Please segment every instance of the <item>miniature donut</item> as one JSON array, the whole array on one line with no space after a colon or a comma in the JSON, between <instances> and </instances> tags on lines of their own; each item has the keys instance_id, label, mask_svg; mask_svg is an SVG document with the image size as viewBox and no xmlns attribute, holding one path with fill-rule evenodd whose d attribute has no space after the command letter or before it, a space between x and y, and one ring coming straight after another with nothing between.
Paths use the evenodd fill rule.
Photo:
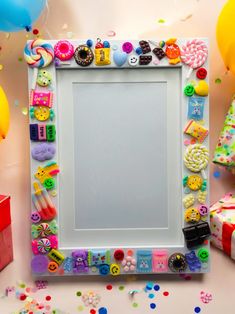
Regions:
<instances>
[{"instance_id":1,"label":"miniature donut","mask_svg":"<svg viewBox=\"0 0 235 314\"><path fill-rule=\"evenodd\" d=\"M65 40L60 40L62 41L58 41L54 47L54 52L56 57L62 61L70 60L73 57L74 53L74 48L72 44L69 41Z\"/></svg>"},{"instance_id":2,"label":"miniature donut","mask_svg":"<svg viewBox=\"0 0 235 314\"><path fill-rule=\"evenodd\" d=\"M94 55L91 49L86 45L79 45L76 49L74 53L74 57L77 64L84 67L87 66L88 66L93 62L94 56Z\"/></svg>"}]
</instances>

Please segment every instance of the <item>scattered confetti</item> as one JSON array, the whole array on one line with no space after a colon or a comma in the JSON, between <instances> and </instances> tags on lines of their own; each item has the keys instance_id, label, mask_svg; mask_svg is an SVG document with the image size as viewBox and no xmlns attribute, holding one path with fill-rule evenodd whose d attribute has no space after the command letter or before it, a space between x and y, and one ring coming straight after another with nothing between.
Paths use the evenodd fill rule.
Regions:
<instances>
[{"instance_id":1,"label":"scattered confetti","mask_svg":"<svg viewBox=\"0 0 235 314\"><path fill-rule=\"evenodd\" d=\"M138 306L138 303L134 302L133 304L132 302L132 306L135 308L139 307Z\"/></svg>"},{"instance_id":2,"label":"scattered confetti","mask_svg":"<svg viewBox=\"0 0 235 314\"><path fill-rule=\"evenodd\" d=\"M169 294L169 292L168 291L164 291L163 294L164 296L168 296Z\"/></svg>"},{"instance_id":3,"label":"scattered confetti","mask_svg":"<svg viewBox=\"0 0 235 314\"><path fill-rule=\"evenodd\" d=\"M23 115L27 116L26 115L28 114L28 108L27 107L23 107L21 111Z\"/></svg>"},{"instance_id":4,"label":"scattered confetti","mask_svg":"<svg viewBox=\"0 0 235 314\"><path fill-rule=\"evenodd\" d=\"M46 289L48 285L48 281L44 280L37 280L36 279L35 284L38 290L39 289Z\"/></svg>"},{"instance_id":5,"label":"scattered confetti","mask_svg":"<svg viewBox=\"0 0 235 314\"><path fill-rule=\"evenodd\" d=\"M78 311L83 311L84 309L85 308L81 305L79 306L78 307Z\"/></svg>"},{"instance_id":6,"label":"scattered confetti","mask_svg":"<svg viewBox=\"0 0 235 314\"><path fill-rule=\"evenodd\" d=\"M81 293L83 292L79 291L75 294L79 297L83 294Z\"/></svg>"},{"instance_id":7,"label":"scattered confetti","mask_svg":"<svg viewBox=\"0 0 235 314\"><path fill-rule=\"evenodd\" d=\"M160 286L156 284L155 286L154 284L154 289L155 291L159 291L160 290Z\"/></svg>"},{"instance_id":8,"label":"scattered confetti","mask_svg":"<svg viewBox=\"0 0 235 314\"><path fill-rule=\"evenodd\" d=\"M21 62L23 61L23 57L18 57L18 61Z\"/></svg>"},{"instance_id":9,"label":"scattered confetti","mask_svg":"<svg viewBox=\"0 0 235 314\"><path fill-rule=\"evenodd\" d=\"M155 309L156 308L156 304L155 303L151 303L150 306L151 309Z\"/></svg>"},{"instance_id":10,"label":"scattered confetti","mask_svg":"<svg viewBox=\"0 0 235 314\"><path fill-rule=\"evenodd\" d=\"M160 24L164 24L165 23L165 19L159 19L157 22Z\"/></svg>"},{"instance_id":11,"label":"scattered confetti","mask_svg":"<svg viewBox=\"0 0 235 314\"><path fill-rule=\"evenodd\" d=\"M190 14L185 17L180 20L183 21L183 22L189 20L191 17L192 19L193 14Z\"/></svg>"},{"instance_id":12,"label":"scattered confetti","mask_svg":"<svg viewBox=\"0 0 235 314\"><path fill-rule=\"evenodd\" d=\"M90 314L96 314L96 310L95 309L91 309L90 312Z\"/></svg>"},{"instance_id":13,"label":"scattered confetti","mask_svg":"<svg viewBox=\"0 0 235 314\"><path fill-rule=\"evenodd\" d=\"M112 30L109 31L105 34L109 37L113 37L116 36L116 32Z\"/></svg>"},{"instance_id":14,"label":"scattered confetti","mask_svg":"<svg viewBox=\"0 0 235 314\"><path fill-rule=\"evenodd\" d=\"M199 307L195 307L194 310L195 313L200 313L201 312L201 308Z\"/></svg>"},{"instance_id":15,"label":"scattered confetti","mask_svg":"<svg viewBox=\"0 0 235 314\"><path fill-rule=\"evenodd\" d=\"M117 288L121 291L122 291L126 288L123 286L124 285L120 286Z\"/></svg>"},{"instance_id":16,"label":"scattered confetti","mask_svg":"<svg viewBox=\"0 0 235 314\"><path fill-rule=\"evenodd\" d=\"M50 297L49 295L45 297L46 301L50 301L51 299L51 295Z\"/></svg>"},{"instance_id":17,"label":"scattered confetti","mask_svg":"<svg viewBox=\"0 0 235 314\"><path fill-rule=\"evenodd\" d=\"M152 293L147 296L151 299L152 299L156 296Z\"/></svg>"},{"instance_id":18,"label":"scattered confetti","mask_svg":"<svg viewBox=\"0 0 235 314\"><path fill-rule=\"evenodd\" d=\"M216 84L221 84L222 80L220 78L216 78L215 81Z\"/></svg>"},{"instance_id":19,"label":"scattered confetti","mask_svg":"<svg viewBox=\"0 0 235 314\"><path fill-rule=\"evenodd\" d=\"M203 303L208 304L211 300L212 302L212 295L211 293L207 293L203 291L201 291L200 296L200 298Z\"/></svg>"},{"instance_id":20,"label":"scattered confetti","mask_svg":"<svg viewBox=\"0 0 235 314\"><path fill-rule=\"evenodd\" d=\"M101 314L107 314L108 312L106 308L105 307L101 307L100 309L99 307L98 313Z\"/></svg>"},{"instance_id":21,"label":"scattered confetti","mask_svg":"<svg viewBox=\"0 0 235 314\"><path fill-rule=\"evenodd\" d=\"M113 286L112 288L112 285L107 285L106 288L108 290L112 290Z\"/></svg>"},{"instance_id":22,"label":"scattered confetti","mask_svg":"<svg viewBox=\"0 0 235 314\"><path fill-rule=\"evenodd\" d=\"M9 39L10 37L10 33L6 33L5 36L6 39Z\"/></svg>"},{"instance_id":23,"label":"scattered confetti","mask_svg":"<svg viewBox=\"0 0 235 314\"><path fill-rule=\"evenodd\" d=\"M1 63L0 65L0 70L4 69L3 68L3 65Z\"/></svg>"},{"instance_id":24,"label":"scattered confetti","mask_svg":"<svg viewBox=\"0 0 235 314\"><path fill-rule=\"evenodd\" d=\"M39 30L37 29L33 29L33 33L34 35L38 35L39 34Z\"/></svg>"},{"instance_id":25,"label":"scattered confetti","mask_svg":"<svg viewBox=\"0 0 235 314\"><path fill-rule=\"evenodd\" d=\"M215 179L216 177L216 179L220 178L221 174L220 171L214 171L213 175Z\"/></svg>"},{"instance_id":26,"label":"scattered confetti","mask_svg":"<svg viewBox=\"0 0 235 314\"><path fill-rule=\"evenodd\" d=\"M148 282L146 285L146 289L148 290L152 290L152 289L154 285L152 282Z\"/></svg>"},{"instance_id":27,"label":"scattered confetti","mask_svg":"<svg viewBox=\"0 0 235 314\"><path fill-rule=\"evenodd\" d=\"M65 22L65 24L63 24L62 29L65 30L69 27L68 26Z\"/></svg>"}]
</instances>

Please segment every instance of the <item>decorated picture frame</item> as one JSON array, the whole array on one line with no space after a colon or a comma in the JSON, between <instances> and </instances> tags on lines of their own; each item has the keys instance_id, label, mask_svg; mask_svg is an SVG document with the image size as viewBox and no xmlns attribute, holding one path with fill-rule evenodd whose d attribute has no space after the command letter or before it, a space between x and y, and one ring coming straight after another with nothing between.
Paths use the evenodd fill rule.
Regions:
<instances>
[{"instance_id":1,"label":"decorated picture frame","mask_svg":"<svg viewBox=\"0 0 235 314\"><path fill-rule=\"evenodd\" d=\"M29 91L29 122L31 165L32 207L31 218L32 246L31 272L37 276L119 275L130 274L177 273L205 273L209 271L209 239L210 235L208 201L209 124L208 41L204 39L131 40L102 40L98 38L85 40L46 40L38 39L27 42L23 55L28 65Z\"/></svg>"}]
</instances>

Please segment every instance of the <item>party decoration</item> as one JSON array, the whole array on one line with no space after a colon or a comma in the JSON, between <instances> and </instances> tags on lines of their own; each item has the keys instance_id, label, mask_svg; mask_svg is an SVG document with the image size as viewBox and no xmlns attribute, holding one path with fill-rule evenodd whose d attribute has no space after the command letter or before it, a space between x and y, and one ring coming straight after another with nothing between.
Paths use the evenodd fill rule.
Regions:
<instances>
[{"instance_id":1,"label":"party decoration","mask_svg":"<svg viewBox=\"0 0 235 314\"><path fill-rule=\"evenodd\" d=\"M2 88L0 85L0 143L2 139L5 139L9 129L10 119L10 114L8 101L3 89Z\"/></svg>"},{"instance_id":2,"label":"party decoration","mask_svg":"<svg viewBox=\"0 0 235 314\"><path fill-rule=\"evenodd\" d=\"M204 41L197 39L193 39L195 40L188 40L186 44L181 47L181 58L182 62L189 66L190 70L187 75L187 78L189 78L193 70L198 68L202 66L205 62L208 56L208 49L206 44Z\"/></svg>"},{"instance_id":3,"label":"party decoration","mask_svg":"<svg viewBox=\"0 0 235 314\"><path fill-rule=\"evenodd\" d=\"M217 24L217 29L216 34L218 46L225 65L227 69L231 71L234 75L235 73L235 62L234 58L235 50L235 35L234 30L235 8L235 1L233 0L229 0L225 5L222 10L219 16Z\"/></svg>"},{"instance_id":4,"label":"party decoration","mask_svg":"<svg viewBox=\"0 0 235 314\"><path fill-rule=\"evenodd\" d=\"M1 11L0 20L0 31L11 32L15 32L20 31L25 29L29 32L32 28L32 24L38 19L46 4L46 0L7 0L0 0L0 13Z\"/></svg>"},{"instance_id":5,"label":"party decoration","mask_svg":"<svg viewBox=\"0 0 235 314\"><path fill-rule=\"evenodd\" d=\"M200 96L207 96L209 93L209 88L208 83L204 80L200 80L197 85L196 87L195 85L195 93Z\"/></svg>"},{"instance_id":6,"label":"party decoration","mask_svg":"<svg viewBox=\"0 0 235 314\"><path fill-rule=\"evenodd\" d=\"M33 159L40 161L42 161L49 160L53 158L55 154L55 146L52 144L46 143L42 143L37 145L32 148L31 152Z\"/></svg>"},{"instance_id":7,"label":"party decoration","mask_svg":"<svg viewBox=\"0 0 235 314\"><path fill-rule=\"evenodd\" d=\"M54 57L54 50L51 44L41 39L35 39L37 40L29 41L26 45L24 51L24 57L26 61L30 67L41 68L43 68L47 66L53 61Z\"/></svg>"},{"instance_id":8,"label":"party decoration","mask_svg":"<svg viewBox=\"0 0 235 314\"><path fill-rule=\"evenodd\" d=\"M203 170L207 167L209 160L209 154L208 149L204 146L200 144L194 144L196 145L191 145L187 147L187 149L185 153L184 160L185 165L190 171L194 172L198 172L202 171L202 175L205 176L204 172Z\"/></svg>"},{"instance_id":9,"label":"party decoration","mask_svg":"<svg viewBox=\"0 0 235 314\"><path fill-rule=\"evenodd\" d=\"M127 58L127 54L126 52L116 51L115 51L113 55L113 59L114 63L118 66L121 66L126 62Z\"/></svg>"}]
</instances>

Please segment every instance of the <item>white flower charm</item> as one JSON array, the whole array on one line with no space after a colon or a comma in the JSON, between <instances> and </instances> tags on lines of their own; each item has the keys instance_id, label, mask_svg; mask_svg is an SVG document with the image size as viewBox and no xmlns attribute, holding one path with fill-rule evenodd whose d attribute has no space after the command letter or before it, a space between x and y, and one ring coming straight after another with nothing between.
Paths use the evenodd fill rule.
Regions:
<instances>
[{"instance_id":1,"label":"white flower charm","mask_svg":"<svg viewBox=\"0 0 235 314\"><path fill-rule=\"evenodd\" d=\"M136 261L133 257L129 256L128 256L124 259L123 259L122 263L123 269L125 272L134 271L136 268Z\"/></svg>"}]
</instances>

